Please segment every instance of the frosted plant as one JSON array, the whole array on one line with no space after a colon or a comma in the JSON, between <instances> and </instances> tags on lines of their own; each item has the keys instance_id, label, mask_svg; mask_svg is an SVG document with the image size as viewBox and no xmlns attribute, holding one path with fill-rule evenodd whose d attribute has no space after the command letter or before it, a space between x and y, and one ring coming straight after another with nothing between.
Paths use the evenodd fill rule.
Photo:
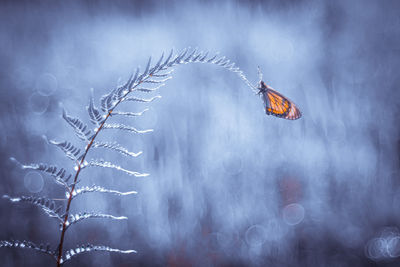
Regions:
<instances>
[{"instance_id":1,"label":"frosted plant","mask_svg":"<svg viewBox=\"0 0 400 267\"><path fill-rule=\"evenodd\" d=\"M107 193L122 196L136 194L136 191L123 192L102 187L97 185L81 187L77 187L80 173L83 169L93 167L114 169L135 177L145 177L150 174L125 169L117 164L100 159L88 159L91 148L103 148L116 151L125 156L134 158L141 155L142 151L131 152L116 142L99 141L99 134L103 129L127 131L137 134L144 134L152 131L152 129L138 129L132 126L109 122L113 115L129 117L144 115L147 109L137 113L126 111L116 111L120 103L129 101L150 103L162 96L156 96L149 98L142 98L132 95L136 92L154 92L164 85L166 81L172 78L173 67L190 63L206 63L220 66L236 74L257 94L258 90L251 84L240 69L224 57L208 56L208 52L199 52L195 49L185 49L175 55L172 49L165 59L163 53L153 66L150 57L143 72L138 68L124 84L100 98L100 109L94 105L93 90L87 108L89 118L94 127L89 127L81 119L72 117L63 108L62 117L73 129L77 137L83 141L82 147L77 147L69 141L58 141L46 139L49 145L53 145L59 148L67 158L75 163L73 169L64 168L42 163L24 164L13 158L10 159L23 169L37 170L49 174L57 185L61 185L65 190L66 202L58 206L51 199L43 197L22 196L18 197L2 196L12 203L27 203L41 208L47 216L57 219L60 226L60 240L58 245L54 250L48 245L38 245L30 241L20 241L14 240L0 241L0 247L21 248L29 248L50 255L56 262L57 266L61 266L73 257L87 252L98 251L105 251L119 253L136 253L135 249L123 250L101 245L88 244L64 250L64 239L68 229L80 221L98 218L114 220L126 220L128 217L106 214L99 212L84 212L72 215L70 211L72 201L82 194L93 193Z\"/></svg>"}]
</instances>

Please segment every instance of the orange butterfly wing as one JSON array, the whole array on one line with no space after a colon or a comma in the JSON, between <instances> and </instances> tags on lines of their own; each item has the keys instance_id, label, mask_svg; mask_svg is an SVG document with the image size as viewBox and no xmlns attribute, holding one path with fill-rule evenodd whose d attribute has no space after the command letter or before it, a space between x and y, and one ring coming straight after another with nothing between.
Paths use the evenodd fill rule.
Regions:
<instances>
[{"instance_id":1,"label":"orange butterfly wing","mask_svg":"<svg viewBox=\"0 0 400 267\"><path fill-rule=\"evenodd\" d=\"M288 114L285 118L285 119L294 120L299 119L302 115L300 111L293 102L289 102L291 103L291 107L289 112Z\"/></svg>"},{"instance_id":2,"label":"orange butterfly wing","mask_svg":"<svg viewBox=\"0 0 400 267\"><path fill-rule=\"evenodd\" d=\"M278 117L287 119L291 120L295 120L301 117L301 113L294 103L287 98L282 95L268 86L263 93L263 98L265 105L265 110L267 115L273 115Z\"/></svg>"},{"instance_id":3,"label":"orange butterfly wing","mask_svg":"<svg viewBox=\"0 0 400 267\"><path fill-rule=\"evenodd\" d=\"M289 113L290 105L289 101L277 92L271 89L267 89L265 93L265 97L267 101L265 101L266 105L265 109L267 114L270 115L274 115L280 117L284 117Z\"/></svg>"}]
</instances>

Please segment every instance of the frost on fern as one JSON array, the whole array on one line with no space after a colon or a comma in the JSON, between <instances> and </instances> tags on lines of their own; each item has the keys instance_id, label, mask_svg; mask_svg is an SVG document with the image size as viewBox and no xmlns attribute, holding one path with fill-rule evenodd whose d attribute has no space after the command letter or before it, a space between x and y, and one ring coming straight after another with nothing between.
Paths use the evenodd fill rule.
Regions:
<instances>
[{"instance_id":1,"label":"frost on fern","mask_svg":"<svg viewBox=\"0 0 400 267\"><path fill-rule=\"evenodd\" d=\"M32 249L49 255L56 259L56 255L54 251L51 248L49 244L43 245L45 244L42 244L38 245L30 241L25 241L12 240L8 241L0 241L0 247L11 248L21 248Z\"/></svg>"},{"instance_id":2,"label":"frost on fern","mask_svg":"<svg viewBox=\"0 0 400 267\"><path fill-rule=\"evenodd\" d=\"M142 151L134 152L129 151L126 148L115 142L100 142L94 141L92 147L95 148L104 148L108 149L113 150L123 155L133 157L137 157L142 154Z\"/></svg>"},{"instance_id":3,"label":"frost on fern","mask_svg":"<svg viewBox=\"0 0 400 267\"><path fill-rule=\"evenodd\" d=\"M36 206L40 207L49 217L55 218L62 222L62 218L60 214L59 214L61 210L62 206L56 206L55 202L53 200L43 197L36 197L30 196L28 197L24 196L18 197L14 197L14 198L4 194L3 198L8 200L13 203L22 202L29 203Z\"/></svg>"},{"instance_id":4,"label":"frost on fern","mask_svg":"<svg viewBox=\"0 0 400 267\"><path fill-rule=\"evenodd\" d=\"M185 49L175 55L172 49L165 58L163 53L154 65L150 56L143 72L138 68L124 84L103 95L100 99L99 107L95 106L94 93L92 88L87 108L88 118L94 127L89 126L81 119L69 115L66 110L62 108L62 118L72 129L75 134L84 144L76 145L70 140L56 141L45 137L49 145L57 147L66 157L74 162L73 166L57 166L46 163L40 163L22 164L15 159L11 158L20 168L41 171L51 176L56 183L64 187L66 200L61 205L57 205L51 198L27 196L13 197L6 195L2 197L15 204L26 203L39 207L51 218L56 218L60 224L60 240L55 251L51 250L49 245L37 245L30 241L0 241L0 247L17 248L29 248L50 255L55 259L57 266L60 266L74 257L83 253L95 251L122 253L136 253L136 250L123 250L106 246L87 244L63 251L64 239L67 229L81 221L89 219L105 219L116 221L129 219L127 217L107 214L100 212L94 212L82 211L71 215L70 208L73 199L82 194L95 193L105 193L120 196L132 195L138 193L132 190L126 192L105 188L98 185L76 187L78 183L83 183L79 176L81 171L90 167L107 168L113 169L134 177L145 177L149 174L123 168L117 164L101 159L86 159L92 148L102 149L112 151L128 157L135 158L141 155L142 151L131 151L115 141L99 140L100 132L104 129L125 131L137 134L144 134L152 132L152 129L138 129L132 125L110 122L114 116L130 118L146 115L147 108L139 112L132 112L128 110L117 110L119 104L124 102L131 103L139 102L149 104L162 96L157 95L152 97L142 98L134 94L138 92L150 93L155 92L171 79L174 66L192 63L205 63L219 66L237 74L254 92L258 91L247 79L241 70L224 57L209 56L208 52L200 52L195 49Z\"/></svg>"},{"instance_id":5,"label":"frost on fern","mask_svg":"<svg viewBox=\"0 0 400 267\"><path fill-rule=\"evenodd\" d=\"M77 196L82 194L94 192L105 193L113 194L121 196L135 194L138 192L134 191L123 192L116 190L112 190L104 188L104 187L94 185L92 186L87 186L79 188L76 188L72 194L73 199L74 198ZM71 193L67 192L66 195L67 198L69 198Z\"/></svg>"},{"instance_id":6,"label":"frost on fern","mask_svg":"<svg viewBox=\"0 0 400 267\"><path fill-rule=\"evenodd\" d=\"M70 189L70 185L67 183L71 180L72 175L68 173L67 172L64 168L58 168L57 166L44 164L44 163L24 165L17 161L15 158L11 157L10 160L14 162L18 165L23 169L30 169L40 171L48 174L51 175L56 183L65 187L66 191Z\"/></svg>"},{"instance_id":7,"label":"frost on fern","mask_svg":"<svg viewBox=\"0 0 400 267\"><path fill-rule=\"evenodd\" d=\"M94 212L81 212L83 213L74 214L70 214L70 219L66 222L67 228L72 225L78 222L91 218L100 218L107 219L120 220L124 220L128 219L127 217L123 216L115 216L107 214L100 213Z\"/></svg>"},{"instance_id":8,"label":"frost on fern","mask_svg":"<svg viewBox=\"0 0 400 267\"><path fill-rule=\"evenodd\" d=\"M79 255L83 253L98 251L113 252L121 253L123 254L138 253L134 250L122 250L113 248L106 246L101 246L97 245L87 244L88 245L83 245L79 246L74 249L70 249L65 252L65 256L64 257L60 259L60 263L62 264L68 261L73 257Z\"/></svg>"}]
</instances>

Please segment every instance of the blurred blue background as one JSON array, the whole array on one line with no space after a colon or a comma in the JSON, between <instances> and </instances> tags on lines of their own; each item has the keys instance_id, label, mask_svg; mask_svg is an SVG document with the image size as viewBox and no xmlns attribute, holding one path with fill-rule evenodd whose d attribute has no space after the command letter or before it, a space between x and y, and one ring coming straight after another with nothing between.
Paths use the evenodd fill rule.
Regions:
<instances>
[{"instance_id":1,"label":"blurred blue background","mask_svg":"<svg viewBox=\"0 0 400 267\"><path fill-rule=\"evenodd\" d=\"M214 65L196 64L177 66L171 80L158 92L162 97L149 105L131 102L120 106L120 111L140 111L147 107L151 109L143 117L123 120L113 117L113 122L119 121L141 129L154 128L154 133L139 136L111 130L100 133L100 141L117 141L132 151L145 151L135 161L100 149L91 151L89 158L103 158L131 170L151 173L147 178L133 178L112 170L87 169L82 172L81 185L100 185L122 191L137 190L138 195L121 197L102 194L86 194L72 202L72 212L88 210L128 216L129 221L87 220L67 230L66 249L81 243L105 244L122 249L135 249L139 254L121 255L102 253L88 254L72 259L71 266L398 266L400 253L400 212L399 155L400 143L399 58L400 22L398 1L273 1L3 1L0 5L0 166L0 195L44 195L54 198L63 197L63 191L44 174L19 170L9 159L11 155L23 163L46 162L72 169L73 165L59 150L46 144L41 135L58 140L68 140L83 146L61 117L60 101L72 116L78 116L89 124L86 108L92 87L97 98L125 81L137 66L144 66L149 55L157 57L173 48L180 50L189 46L222 54L235 61L253 83L258 82L257 65L262 68L266 83L292 99L302 111L303 117L295 122L264 115L262 101L234 74ZM48 241L55 247L59 239L58 224L30 205L11 205L5 200L0 200L0 239L28 239L38 243ZM48 257L26 250L0 249L1 266L40 266L53 263Z\"/></svg>"}]
</instances>

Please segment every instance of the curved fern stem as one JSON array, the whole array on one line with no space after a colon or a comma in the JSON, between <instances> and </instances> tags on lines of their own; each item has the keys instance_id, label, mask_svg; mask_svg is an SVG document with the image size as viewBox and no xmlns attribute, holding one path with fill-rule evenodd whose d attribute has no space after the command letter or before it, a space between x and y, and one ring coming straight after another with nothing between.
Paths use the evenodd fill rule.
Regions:
<instances>
[{"instance_id":1,"label":"curved fern stem","mask_svg":"<svg viewBox=\"0 0 400 267\"><path fill-rule=\"evenodd\" d=\"M80 163L77 167L76 173L74 178L74 182L69 193L70 193L67 204L64 220L62 226L60 241L58 247L57 262L57 266L60 267L62 263L61 261L62 257L62 252L65 234L68 226L67 221L68 223L69 212L75 188L79 175L88 152L94 143L95 139L99 133L103 128L106 122L111 115L113 111L124 99L132 90L128 90L125 94L114 106L114 109L109 110L106 116L91 139L89 143L86 147L84 154L81 158ZM132 89L136 87L152 75L149 75L141 81L136 84Z\"/></svg>"},{"instance_id":2,"label":"curved fern stem","mask_svg":"<svg viewBox=\"0 0 400 267\"><path fill-rule=\"evenodd\" d=\"M77 170L74 178L74 182L70 191L70 196L68 199L64 220L62 226L62 228L60 240L58 248L57 262L57 266L59 267L61 266L62 252L65 234L67 227L69 212L72 200L73 193L75 189L76 183L80 172L87 154L93 143L98 134L102 128L105 122L110 116L112 112L113 111L109 111L105 119L101 124L96 132L93 137L92 137L90 142L86 148Z\"/></svg>"},{"instance_id":3,"label":"curved fern stem","mask_svg":"<svg viewBox=\"0 0 400 267\"><path fill-rule=\"evenodd\" d=\"M185 49L180 53L173 56L173 50L162 64L163 58L163 54L154 67L150 68L151 58L149 60L144 72L139 75L139 70L137 70L135 75L123 86L112 91L101 99L102 108L107 114L102 118L94 108L92 101L89 107L93 118L92 119L98 126L92 136L85 132L86 128L72 118L68 117L64 111L63 116L73 127L78 129L79 138L85 138L88 142L83 154L79 158L79 163L75 169L76 171L71 189L68 193L69 194L62 226L60 241L58 246L57 261L57 266L59 267L64 263L63 256L63 247L65 234L68 227L68 220L70 209L79 175L84 165L86 157L91 147L96 145L95 140L100 131L107 128L130 129L128 130L139 133L147 131L139 131L132 127L128 128L120 125L114 125L106 123L120 103L126 101L132 101L149 102L160 96L154 97L150 99L142 99L134 97L127 98L128 94L135 91L142 91L147 92L153 90L137 87L143 83L154 84L162 84L171 77L169 76L170 72L162 73L162 71L166 71L170 69L174 66L190 63L206 63L216 65L224 68L238 75L241 80L245 82L247 86L255 92L258 91L249 81L241 70L224 57L208 57L208 53L197 53L196 48L189 53L189 49ZM99 247L107 251L121 251L107 248ZM154 80L154 78L160 78L165 77L163 80ZM136 252L132 251L122 251L124 253Z\"/></svg>"}]
</instances>

